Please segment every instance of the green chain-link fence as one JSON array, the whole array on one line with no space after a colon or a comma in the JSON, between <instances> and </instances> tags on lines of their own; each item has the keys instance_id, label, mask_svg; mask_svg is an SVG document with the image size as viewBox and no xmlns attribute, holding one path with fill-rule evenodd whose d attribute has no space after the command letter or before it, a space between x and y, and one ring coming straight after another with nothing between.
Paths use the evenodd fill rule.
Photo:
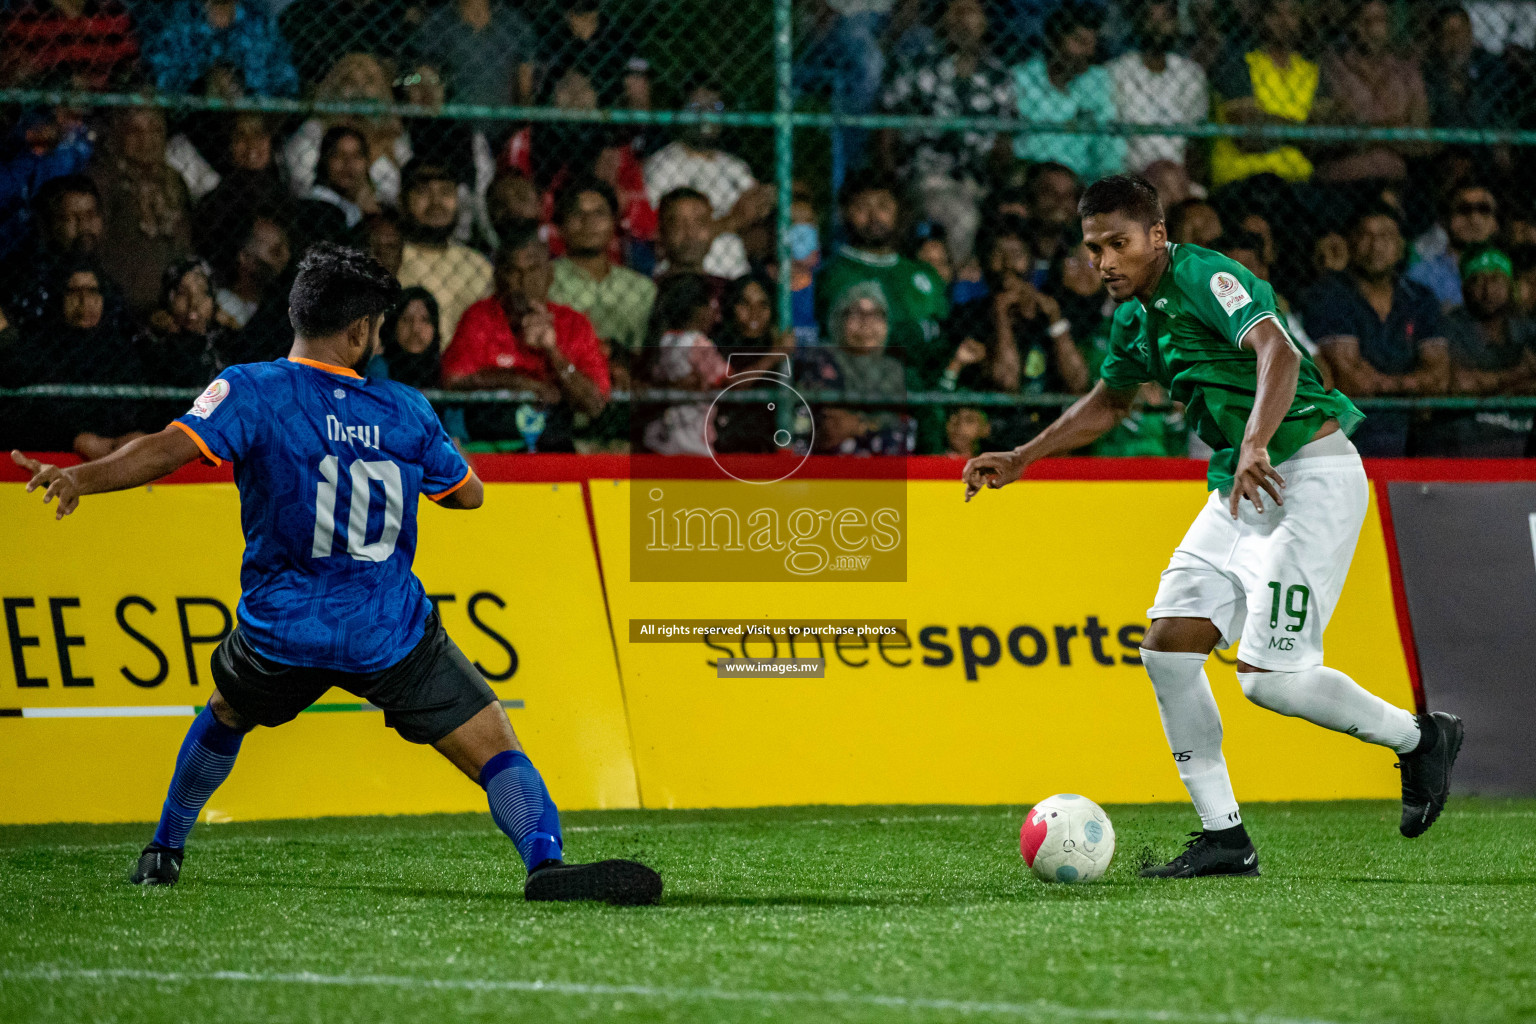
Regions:
<instances>
[{"instance_id":1,"label":"green chain-link fence","mask_svg":"<svg viewBox=\"0 0 1536 1024\"><path fill-rule=\"evenodd\" d=\"M286 289L301 250L317 240L369 248L411 288L370 369L425 389L458 436L515 450L688 449L691 432L746 445L725 423L667 414L683 392L716 394L735 371L782 373L817 400L818 445L837 451L967 451L1019 442L1090 384L1107 341L1106 299L1076 237L1075 196L1087 180L1124 169L1146 174L1163 195L1173 239L1218 247L1274 283L1290 327L1340 386L1375 408L1379 454L1523 454L1536 375L1536 223L1521 154L1536 138L1536 3L1257 3L1013 0L790 0L732 5L695 0L193 2L31 0L0 13L0 96L7 132L0 220L0 443L95 454L178 413L194 392L228 363L280 357L289 347ZM1177 412L1149 390L1143 409L1099 451L1182 454L1187 444ZM525 344L547 323L545 301L587 316L553 315L554 353ZM597 390L570 387L565 363Z\"/></svg>"}]
</instances>

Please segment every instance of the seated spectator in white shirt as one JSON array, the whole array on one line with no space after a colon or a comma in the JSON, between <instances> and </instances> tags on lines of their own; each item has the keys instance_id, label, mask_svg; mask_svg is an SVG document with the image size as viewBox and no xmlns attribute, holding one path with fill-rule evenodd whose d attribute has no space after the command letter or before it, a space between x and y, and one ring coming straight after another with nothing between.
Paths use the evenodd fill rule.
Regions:
<instances>
[{"instance_id":1,"label":"seated spectator in white shirt","mask_svg":"<svg viewBox=\"0 0 1536 1024\"><path fill-rule=\"evenodd\" d=\"M688 126L681 138L662 148L644 162L647 195L652 205L659 208L662 197L678 187L694 188L709 199L715 221L715 239L703 263L705 273L730 279L744 275L750 268L738 231L767 217L773 212L775 197L773 186L758 183L746 162L718 148L720 125L701 123ZM691 112L724 112L725 105L717 88L701 84L690 91L685 109Z\"/></svg>"},{"instance_id":2,"label":"seated spectator in white shirt","mask_svg":"<svg viewBox=\"0 0 1536 1024\"><path fill-rule=\"evenodd\" d=\"M1178 5L1172 0L1144 0L1135 18L1139 50L1126 53L1108 65L1114 83L1116 107L1123 122L1138 124L1192 124L1207 120L1209 104L1206 74L1197 63L1172 51L1178 43ZM1126 168L1139 173L1155 161L1168 160L1184 165L1188 138L1174 135L1136 135L1127 139Z\"/></svg>"}]
</instances>

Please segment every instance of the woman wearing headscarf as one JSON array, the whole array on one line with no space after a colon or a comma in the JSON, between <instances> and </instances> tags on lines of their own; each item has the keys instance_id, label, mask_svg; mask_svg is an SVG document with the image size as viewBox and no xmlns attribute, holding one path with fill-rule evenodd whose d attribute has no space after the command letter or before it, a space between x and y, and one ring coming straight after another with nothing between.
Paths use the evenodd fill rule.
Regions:
<instances>
[{"instance_id":1,"label":"woman wearing headscarf","mask_svg":"<svg viewBox=\"0 0 1536 1024\"><path fill-rule=\"evenodd\" d=\"M395 310L386 316L381 327L381 352L368 364L367 377L395 380L420 390L441 387L441 356L439 307L431 292L420 286L405 289Z\"/></svg>"},{"instance_id":2,"label":"woman wearing headscarf","mask_svg":"<svg viewBox=\"0 0 1536 1024\"><path fill-rule=\"evenodd\" d=\"M850 286L837 301L828 320L834 347L816 350L804 363L799 376L803 387L841 391L871 398L901 400L905 395L905 373L900 361L885 351L889 333L889 306L881 288L871 281ZM895 455L911 453L916 435L911 418L899 408L817 406L815 450L822 453Z\"/></svg>"},{"instance_id":3,"label":"woman wearing headscarf","mask_svg":"<svg viewBox=\"0 0 1536 1024\"><path fill-rule=\"evenodd\" d=\"M50 303L40 323L8 351L7 366L0 370L0 386L19 387L37 384L141 384L147 381L127 328L122 302L100 265L89 258L63 261L49 281ZM48 451L73 451L88 459L99 458L137 435L138 403L113 398L51 398L5 402L13 418L5 427L14 447Z\"/></svg>"}]
</instances>

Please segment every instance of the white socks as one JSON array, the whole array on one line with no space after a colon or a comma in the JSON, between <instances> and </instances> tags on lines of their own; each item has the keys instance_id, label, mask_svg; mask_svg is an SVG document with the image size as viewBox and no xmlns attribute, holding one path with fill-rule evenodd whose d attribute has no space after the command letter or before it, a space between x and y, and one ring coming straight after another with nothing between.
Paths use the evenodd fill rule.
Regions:
<instances>
[{"instance_id":1,"label":"white socks","mask_svg":"<svg viewBox=\"0 0 1536 1024\"><path fill-rule=\"evenodd\" d=\"M1256 704L1284 715L1300 718L1332 730L1354 735L1365 741L1390 747L1401 754L1413 750L1420 741L1420 729L1413 714L1390 704L1365 690L1343 673L1323 665L1296 672L1255 672L1238 674L1244 693Z\"/></svg>"},{"instance_id":2,"label":"white socks","mask_svg":"<svg viewBox=\"0 0 1536 1024\"><path fill-rule=\"evenodd\" d=\"M1203 669L1208 655L1195 653L1150 651L1142 647L1140 655L1153 684L1164 729L1181 778L1206 829L1226 829L1242 822L1221 750L1222 728L1218 709Z\"/></svg>"}]
</instances>

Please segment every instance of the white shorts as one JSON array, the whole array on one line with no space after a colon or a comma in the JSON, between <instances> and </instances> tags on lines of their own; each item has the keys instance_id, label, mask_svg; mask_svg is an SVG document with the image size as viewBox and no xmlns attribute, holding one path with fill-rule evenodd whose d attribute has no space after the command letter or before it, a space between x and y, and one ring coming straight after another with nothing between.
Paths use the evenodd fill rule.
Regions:
<instances>
[{"instance_id":1,"label":"white shorts","mask_svg":"<svg viewBox=\"0 0 1536 1024\"><path fill-rule=\"evenodd\" d=\"M1231 519L1228 500L1214 490L1164 570L1149 618L1189 617L1209 619L1220 630L1222 650L1242 640L1241 661L1269 671L1297 671L1323 664L1322 637L1342 590L1368 507L1369 485L1360 458L1344 438L1329 435L1275 468L1285 480L1284 505L1278 507L1265 495L1266 512L1258 513L1246 498L1240 503L1238 520ZM1351 454L1306 456L1313 446Z\"/></svg>"}]
</instances>

